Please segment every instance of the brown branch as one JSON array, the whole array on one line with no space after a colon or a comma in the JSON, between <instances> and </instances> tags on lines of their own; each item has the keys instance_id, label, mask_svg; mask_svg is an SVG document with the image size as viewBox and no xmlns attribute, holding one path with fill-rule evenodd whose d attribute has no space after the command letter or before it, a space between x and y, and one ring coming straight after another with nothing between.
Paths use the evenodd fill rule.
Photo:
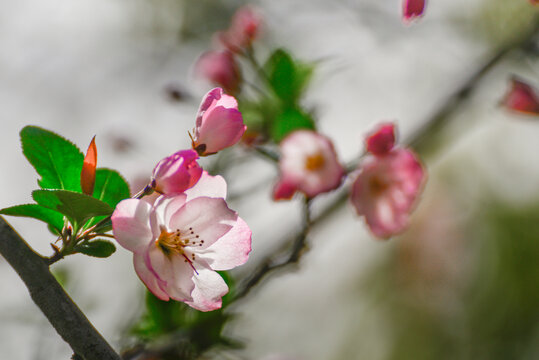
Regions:
<instances>
[{"instance_id":1,"label":"brown branch","mask_svg":"<svg viewBox=\"0 0 539 360\"><path fill-rule=\"evenodd\" d=\"M307 247L307 236L312 223L310 213L310 204L311 200L305 198L303 210L303 216L304 216L301 230L292 241L285 241L285 249L278 252L281 253L290 249L289 243L292 242L291 250L285 260L277 261L275 255L270 255L262 262L251 276L243 282L235 294L231 303L245 296L266 276L272 272L298 262L305 251Z\"/></svg>"},{"instance_id":2,"label":"brown branch","mask_svg":"<svg viewBox=\"0 0 539 360\"><path fill-rule=\"evenodd\" d=\"M25 283L33 300L56 330L61 337L67 342L78 357L87 360L121 360L119 356L93 326L52 275L47 264L47 260L32 250L28 245L11 227L0 215L0 254L4 257Z\"/></svg>"}]
</instances>

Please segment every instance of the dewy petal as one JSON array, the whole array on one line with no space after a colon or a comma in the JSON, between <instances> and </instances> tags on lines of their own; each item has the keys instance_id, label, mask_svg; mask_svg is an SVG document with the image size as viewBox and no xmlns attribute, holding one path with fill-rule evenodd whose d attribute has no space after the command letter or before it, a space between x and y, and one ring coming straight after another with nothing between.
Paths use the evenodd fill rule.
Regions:
<instances>
[{"instance_id":1,"label":"dewy petal","mask_svg":"<svg viewBox=\"0 0 539 360\"><path fill-rule=\"evenodd\" d=\"M201 267L197 270L199 274L195 274L192 279L195 285L191 295L193 300L185 302L190 306L198 310L206 312L207 311L212 311L221 308L222 304L222 298L228 291L228 287L220 275L216 272L206 267Z\"/></svg>"},{"instance_id":2,"label":"dewy petal","mask_svg":"<svg viewBox=\"0 0 539 360\"><path fill-rule=\"evenodd\" d=\"M246 129L241 112L234 108L227 108L219 106L207 111L204 115L202 124L197 130L198 134L196 140L196 145L205 144L205 153L215 153L223 149L231 146L237 143L241 138Z\"/></svg>"},{"instance_id":3,"label":"dewy petal","mask_svg":"<svg viewBox=\"0 0 539 360\"><path fill-rule=\"evenodd\" d=\"M403 0L403 20L407 23L423 15L426 3L426 0Z\"/></svg>"},{"instance_id":4,"label":"dewy petal","mask_svg":"<svg viewBox=\"0 0 539 360\"><path fill-rule=\"evenodd\" d=\"M217 241L197 255L206 261L213 270L228 270L243 264L248 260L248 255L251 250L251 237L252 233L246 222L242 218L238 217L236 222L230 231L229 231Z\"/></svg>"},{"instance_id":5,"label":"dewy petal","mask_svg":"<svg viewBox=\"0 0 539 360\"><path fill-rule=\"evenodd\" d=\"M377 126L368 136L366 140L366 147L368 151L375 155L382 155L386 154L394 147L395 143L395 125L392 123L382 123Z\"/></svg>"},{"instance_id":6,"label":"dewy petal","mask_svg":"<svg viewBox=\"0 0 539 360\"><path fill-rule=\"evenodd\" d=\"M198 241L204 240L204 242L195 247L201 251L210 246L231 229L237 218L237 214L233 211L229 209L223 198L216 198L198 197L188 202L175 213L171 217L170 222L168 225L169 229L184 231L192 228L192 231L199 236Z\"/></svg>"},{"instance_id":7,"label":"dewy petal","mask_svg":"<svg viewBox=\"0 0 539 360\"><path fill-rule=\"evenodd\" d=\"M152 231L150 225L150 220L151 205L144 201L136 199L127 199L121 201L116 207L111 217L113 232L116 239L121 246L133 252L140 251L147 246L153 237Z\"/></svg>"},{"instance_id":8,"label":"dewy petal","mask_svg":"<svg viewBox=\"0 0 539 360\"><path fill-rule=\"evenodd\" d=\"M227 186L226 182L223 177L218 175L214 176L210 175L205 171L204 171L198 182L195 186L190 189L186 190L185 194L187 195L187 202L198 197L202 197L221 198L226 199L227 191Z\"/></svg>"},{"instance_id":9,"label":"dewy petal","mask_svg":"<svg viewBox=\"0 0 539 360\"><path fill-rule=\"evenodd\" d=\"M161 289L159 285L160 281L147 267L144 260L144 255L135 253L133 259L134 267L137 274L141 280L152 293L161 300L168 301L169 297L167 293Z\"/></svg>"},{"instance_id":10,"label":"dewy petal","mask_svg":"<svg viewBox=\"0 0 539 360\"><path fill-rule=\"evenodd\" d=\"M172 253L168 255L164 254L162 250L155 244L151 244L148 248L144 258L146 266L159 281L158 283L162 290L171 298L178 301L182 301L191 300L191 293L194 287L192 279L194 271L190 264L185 258L180 255Z\"/></svg>"}]
</instances>

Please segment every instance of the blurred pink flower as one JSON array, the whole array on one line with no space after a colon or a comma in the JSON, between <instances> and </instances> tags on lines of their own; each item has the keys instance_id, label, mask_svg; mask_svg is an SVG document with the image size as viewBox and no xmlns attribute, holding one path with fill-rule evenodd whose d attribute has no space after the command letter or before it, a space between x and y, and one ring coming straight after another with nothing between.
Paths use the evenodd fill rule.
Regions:
<instances>
[{"instance_id":1,"label":"blurred pink flower","mask_svg":"<svg viewBox=\"0 0 539 360\"><path fill-rule=\"evenodd\" d=\"M510 110L522 113L534 115L539 115L539 93L527 83L519 79L513 77L511 80L511 87L502 101L503 106Z\"/></svg>"},{"instance_id":2,"label":"blurred pink flower","mask_svg":"<svg viewBox=\"0 0 539 360\"><path fill-rule=\"evenodd\" d=\"M328 138L313 131L307 130L298 130L287 136L280 144L281 152L281 157L279 161L279 165L281 176L275 187L273 196L275 200L284 199L290 199L296 191L304 193L307 197L311 198L321 193L330 191L339 187L345 172L338 160L335 150L332 143Z\"/></svg>"},{"instance_id":3,"label":"blurred pink flower","mask_svg":"<svg viewBox=\"0 0 539 360\"><path fill-rule=\"evenodd\" d=\"M375 155L383 155L387 153L394 147L395 143L395 127L393 123L383 123L378 125L376 132L368 136L366 140L366 147L369 152Z\"/></svg>"},{"instance_id":4,"label":"blurred pink flower","mask_svg":"<svg viewBox=\"0 0 539 360\"><path fill-rule=\"evenodd\" d=\"M352 186L351 200L358 214L365 217L367 224L374 235L380 238L387 238L401 232L408 226L409 216L422 190L426 177L425 169L412 151L404 148L393 147L386 152L365 155L358 168L358 175ZM369 144L376 143L378 138L381 144L395 142L387 137L388 124L383 124L371 135L367 139L367 149L371 150Z\"/></svg>"},{"instance_id":5,"label":"blurred pink flower","mask_svg":"<svg viewBox=\"0 0 539 360\"><path fill-rule=\"evenodd\" d=\"M154 169L151 182L151 186L156 192L170 196L177 195L194 186L200 178L203 170L197 163L198 155L193 149L179 151L161 160Z\"/></svg>"},{"instance_id":6,"label":"blurred pink flower","mask_svg":"<svg viewBox=\"0 0 539 360\"><path fill-rule=\"evenodd\" d=\"M143 200L133 199L124 200L118 204L112 216L113 233L119 244L134 253L134 265L136 273L153 294L163 300L171 299L185 302L190 306L201 311L210 311L220 308L222 303L221 299L228 291L228 287L217 271L231 269L246 262L251 248L251 231L246 223L233 211L229 209L224 199L226 192L226 184L223 178L219 176L214 177L204 173L197 185L184 193L173 197L160 196L153 206Z\"/></svg>"},{"instance_id":7,"label":"blurred pink flower","mask_svg":"<svg viewBox=\"0 0 539 360\"><path fill-rule=\"evenodd\" d=\"M419 17L423 15L426 3L426 0L403 0L403 20L408 23Z\"/></svg>"},{"instance_id":8,"label":"blurred pink flower","mask_svg":"<svg viewBox=\"0 0 539 360\"><path fill-rule=\"evenodd\" d=\"M236 11L231 21L231 25L226 31L218 32L216 35L219 42L227 49L233 52L238 53L251 46L253 41L255 40L259 33L262 20L261 16L256 9L251 6L244 6Z\"/></svg>"},{"instance_id":9,"label":"blurred pink flower","mask_svg":"<svg viewBox=\"0 0 539 360\"><path fill-rule=\"evenodd\" d=\"M222 87L227 92L233 94L237 93L239 90L241 82L241 74L240 69L232 53L228 51L208 51L200 56L195 65L195 73L199 76L206 79L213 84Z\"/></svg>"},{"instance_id":10,"label":"blurred pink flower","mask_svg":"<svg viewBox=\"0 0 539 360\"><path fill-rule=\"evenodd\" d=\"M215 88L208 92L202 101L197 116L194 137L192 141L193 147L201 156L205 155L209 155L236 144L241 138L247 128L244 124L242 115L238 108L238 103L234 97L224 94L222 88Z\"/></svg>"}]
</instances>

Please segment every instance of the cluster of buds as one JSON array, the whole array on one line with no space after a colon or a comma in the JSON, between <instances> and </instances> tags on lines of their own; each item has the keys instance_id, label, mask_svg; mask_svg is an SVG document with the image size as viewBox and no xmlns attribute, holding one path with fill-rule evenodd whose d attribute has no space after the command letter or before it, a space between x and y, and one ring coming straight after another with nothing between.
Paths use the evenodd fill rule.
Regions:
<instances>
[{"instance_id":1,"label":"cluster of buds","mask_svg":"<svg viewBox=\"0 0 539 360\"><path fill-rule=\"evenodd\" d=\"M229 291L226 283L216 271L229 270L246 262L251 248L251 231L243 219L234 211L228 208L226 201L226 182L221 176L209 176L197 162L199 156L212 154L235 144L246 130L235 99L223 93L222 89L213 89L203 99L197 117L192 149L181 150L161 160L154 169L151 181L143 194L156 192L161 195L151 204L143 199L136 198L124 200L119 203L111 217L114 236L120 245L134 253L134 268L139 277L151 292L160 299L181 301L198 310L211 311L221 307L222 297Z\"/></svg>"},{"instance_id":2,"label":"cluster of buds","mask_svg":"<svg viewBox=\"0 0 539 360\"><path fill-rule=\"evenodd\" d=\"M204 53L199 58L195 66L195 70L196 74L213 84L222 87L227 93L236 94L240 91L242 79L240 68L238 64L237 55L243 55L251 50L252 43L259 35L261 24L261 17L257 10L250 6L245 6L237 11L232 19L230 27L226 30L217 32L214 37L215 49Z\"/></svg>"}]
</instances>

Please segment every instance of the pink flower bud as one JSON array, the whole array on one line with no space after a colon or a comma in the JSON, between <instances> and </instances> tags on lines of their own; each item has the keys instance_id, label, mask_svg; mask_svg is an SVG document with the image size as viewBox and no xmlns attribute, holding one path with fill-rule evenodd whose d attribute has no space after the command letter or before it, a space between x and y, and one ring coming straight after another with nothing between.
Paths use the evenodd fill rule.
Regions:
<instances>
[{"instance_id":1,"label":"pink flower bud","mask_svg":"<svg viewBox=\"0 0 539 360\"><path fill-rule=\"evenodd\" d=\"M502 102L503 106L510 110L531 115L539 115L539 96L537 91L525 82L516 78L511 78L511 87Z\"/></svg>"},{"instance_id":2,"label":"pink flower bud","mask_svg":"<svg viewBox=\"0 0 539 360\"><path fill-rule=\"evenodd\" d=\"M201 176L203 171L196 161L198 158L196 151L188 149L179 151L161 160L156 166L153 171L152 180L151 185L156 192L171 196L181 194L196 184Z\"/></svg>"},{"instance_id":3,"label":"pink flower bud","mask_svg":"<svg viewBox=\"0 0 539 360\"><path fill-rule=\"evenodd\" d=\"M367 151L368 151L375 155L382 155L387 153L394 147L395 143L395 127L393 123L385 123L380 125L367 137L366 144Z\"/></svg>"},{"instance_id":4,"label":"pink flower bud","mask_svg":"<svg viewBox=\"0 0 539 360\"><path fill-rule=\"evenodd\" d=\"M298 130L287 136L280 144L281 152L281 156L279 164L281 176L275 187L273 196L275 200L286 199L290 199L296 191L304 193L307 197L311 198L321 193L330 191L339 187L345 172L338 160L332 143L328 138L313 131L307 130Z\"/></svg>"},{"instance_id":5,"label":"pink flower bud","mask_svg":"<svg viewBox=\"0 0 539 360\"><path fill-rule=\"evenodd\" d=\"M240 69L232 53L228 51L210 51L201 55L197 61L195 67L195 73L201 77L206 79L213 84L224 88L226 92L234 94L239 91L241 80L241 74Z\"/></svg>"},{"instance_id":6,"label":"pink flower bud","mask_svg":"<svg viewBox=\"0 0 539 360\"><path fill-rule=\"evenodd\" d=\"M243 117L239 111L237 102L234 97L224 94L222 88L215 88L208 92L202 101L197 115L195 131L193 142L193 148L202 156L212 154L237 143L241 138L247 128L243 123Z\"/></svg>"},{"instance_id":7,"label":"pink flower bud","mask_svg":"<svg viewBox=\"0 0 539 360\"><path fill-rule=\"evenodd\" d=\"M419 17L423 15L426 3L426 0L403 0L403 21L408 23Z\"/></svg>"},{"instance_id":8,"label":"pink flower bud","mask_svg":"<svg viewBox=\"0 0 539 360\"><path fill-rule=\"evenodd\" d=\"M381 238L387 238L401 232L408 226L409 216L422 190L426 176L423 166L411 150L396 147L386 152L370 154L364 157L358 168L358 174L352 186L351 200L358 214L365 217L367 224L374 235ZM385 134L379 131L375 134ZM380 128L384 129L386 124ZM380 135L379 139L384 138Z\"/></svg>"},{"instance_id":9,"label":"pink flower bud","mask_svg":"<svg viewBox=\"0 0 539 360\"><path fill-rule=\"evenodd\" d=\"M261 20L260 14L251 6L245 6L237 10L237 11L233 17L229 29L223 32L217 33L217 39L227 50L237 53L241 52L246 48L250 47L252 43L256 38L260 30Z\"/></svg>"}]
</instances>

